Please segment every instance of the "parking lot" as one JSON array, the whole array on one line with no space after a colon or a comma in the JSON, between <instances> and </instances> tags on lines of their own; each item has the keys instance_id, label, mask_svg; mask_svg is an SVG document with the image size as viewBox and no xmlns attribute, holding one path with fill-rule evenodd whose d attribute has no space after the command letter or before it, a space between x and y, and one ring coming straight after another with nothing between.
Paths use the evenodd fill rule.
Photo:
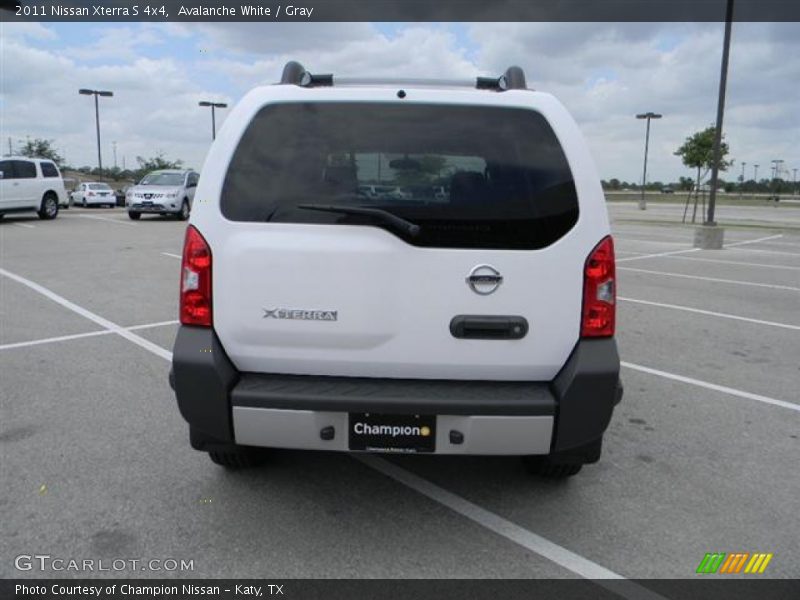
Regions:
<instances>
[{"instance_id":1,"label":"parking lot","mask_svg":"<svg viewBox=\"0 0 800 600\"><path fill-rule=\"evenodd\" d=\"M227 473L192 448L166 377L176 325L179 260L185 223L157 217L131 222L121 209L63 211L55 221L8 215L0 224L0 449L3 486L0 492L0 577L83 576L87 573L16 571L13 556L40 553L66 558L192 559L192 573L123 572L131 576L257 577L520 578L568 577L691 578L706 552L767 552L775 554L763 577L800 577L800 499L797 474L800 461L800 233L780 227L782 220L797 221L800 208L747 207L741 226L727 230L724 251L693 250L691 229L665 223L658 216L669 207L638 214L628 205L611 205L619 281L618 335L626 393L606 434L603 458L569 481L557 483L530 477L515 458L389 457L278 451L264 468Z\"/></svg>"}]
</instances>

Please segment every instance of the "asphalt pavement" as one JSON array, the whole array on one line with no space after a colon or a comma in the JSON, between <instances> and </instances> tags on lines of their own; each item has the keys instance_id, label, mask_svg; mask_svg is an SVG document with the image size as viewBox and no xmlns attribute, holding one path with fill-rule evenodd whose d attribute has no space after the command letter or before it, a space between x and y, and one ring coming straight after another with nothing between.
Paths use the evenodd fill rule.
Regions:
<instances>
[{"instance_id":1,"label":"asphalt pavement","mask_svg":"<svg viewBox=\"0 0 800 600\"><path fill-rule=\"evenodd\" d=\"M737 207L732 215L756 226L726 230L726 248L717 252L692 249L692 229L663 222L680 208L661 206L641 213L611 205L619 273L618 337L626 392L607 432L602 460L564 483L527 476L517 458L386 457L278 450L261 468L229 473L189 447L187 431L166 378L176 329L179 259L185 223L155 216L132 223L121 209L70 209L51 222L9 214L0 224L0 577L86 577L87 572L16 570L15 556L40 553L67 559L192 560L192 571L121 570L118 574L139 577L210 577L565 578L619 575L631 579L692 577L705 552L767 552L775 554L763 577L800 578L800 498L798 480L800 450L800 235L774 218L779 210L794 224L797 209Z\"/></svg>"}]
</instances>

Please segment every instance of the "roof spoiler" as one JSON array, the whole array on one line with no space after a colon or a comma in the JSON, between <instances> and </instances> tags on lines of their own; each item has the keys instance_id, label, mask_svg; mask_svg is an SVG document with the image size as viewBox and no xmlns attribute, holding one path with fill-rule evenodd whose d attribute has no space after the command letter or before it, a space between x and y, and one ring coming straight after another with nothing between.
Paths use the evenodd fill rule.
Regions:
<instances>
[{"instance_id":1,"label":"roof spoiler","mask_svg":"<svg viewBox=\"0 0 800 600\"><path fill-rule=\"evenodd\" d=\"M527 89L526 80L524 72L519 66L510 66L501 77L478 77L468 80L437 80L389 79L354 78L338 78L340 84L360 84L364 85L380 83L419 84L432 84L455 85L473 87L477 89L499 91ZM280 84L296 85L303 87L328 87L334 85L334 74L311 74L301 63L294 61L288 61L284 67L281 78Z\"/></svg>"}]
</instances>

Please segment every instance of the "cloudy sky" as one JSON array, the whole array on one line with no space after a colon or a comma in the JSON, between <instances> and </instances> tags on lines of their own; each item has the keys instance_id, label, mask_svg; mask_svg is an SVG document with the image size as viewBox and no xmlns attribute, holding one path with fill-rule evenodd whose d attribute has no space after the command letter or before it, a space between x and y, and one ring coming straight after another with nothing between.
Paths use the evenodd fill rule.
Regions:
<instances>
[{"instance_id":1,"label":"cloudy sky","mask_svg":"<svg viewBox=\"0 0 800 600\"><path fill-rule=\"evenodd\" d=\"M101 98L101 122L104 164L114 165L112 142L116 141L118 165L135 166L135 156L152 156L158 151L200 169L210 143L210 113L196 105L200 99L235 103L253 86L276 81L286 60L297 59L313 71L355 76L468 77L499 74L511 63L524 67L529 86L555 94L579 121L604 178L640 179L645 125L633 115L650 110L665 116L652 124L648 180L672 181L688 172L673 153L686 136L715 122L723 27L722 23L515 23L443 24L413 23L212 23L202 24L88 23L0 24L0 140L3 154L28 136L50 138L72 166L96 165L93 99L77 94L78 87L114 90L114 98ZM768 174L771 159L783 159L789 171L800 166L800 23L735 23L733 30L725 131L736 165L732 177L738 177L744 160L748 179L753 176L753 163L760 163L759 178ZM218 112L218 127L228 111Z\"/></svg>"}]
</instances>

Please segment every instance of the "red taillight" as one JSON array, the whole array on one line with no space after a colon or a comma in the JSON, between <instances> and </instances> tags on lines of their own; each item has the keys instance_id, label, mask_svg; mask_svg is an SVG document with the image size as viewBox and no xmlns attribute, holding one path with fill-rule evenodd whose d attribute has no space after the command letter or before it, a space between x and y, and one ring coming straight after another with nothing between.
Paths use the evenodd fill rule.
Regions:
<instances>
[{"instance_id":1,"label":"red taillight","mask_svg":"<svg viewBox=\"0 0 800 600\"><path fill-rule=\"evenodd\" d=\"M180 312L180 320L182 324L188 325L212 327L212 299L211 276L212 258L211 251L206 241L193 226L188 226L186 231L183 251L181 273Z\"/></svg>"},{"instance_id":2,"label":"red taillight","mask_svg":"<svg viewBox=\"0 0 800 600\"><path fill-rule=\"evenodd\" d=\"M95 194L94 192L90 191L86 194L89 196L94 196Z\"/></svg>"},{"instance_id":3,"label":"red taillight","mask_svg":"<svg viewBox=\"0 0 800 600\"><path fill-rule=\"evenodd\" d=\"M615 301L616 297L615 280L615 261L613 239L608 235L592 251L586 261L584 269L584 286L581 331L581 337L609 337L614 335L615 327Z\"/></svg>"}]
</instances>

